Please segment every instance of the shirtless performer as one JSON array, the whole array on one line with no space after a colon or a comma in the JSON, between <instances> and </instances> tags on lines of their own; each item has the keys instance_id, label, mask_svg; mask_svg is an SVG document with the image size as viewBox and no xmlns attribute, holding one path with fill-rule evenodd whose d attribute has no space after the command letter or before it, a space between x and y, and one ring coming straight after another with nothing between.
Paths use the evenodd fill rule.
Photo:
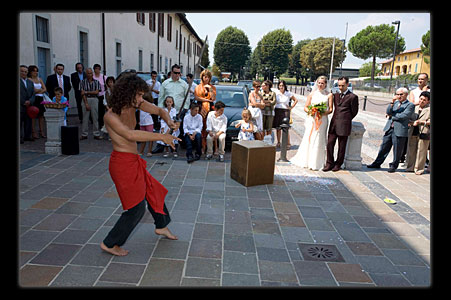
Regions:
<instances>
[{"instance_id":1,"label":"shirtless performer","mask_svg":"<svg viewBox=\"0 0 451 300\"><path fill-rule=\"evenodd\" d=\"M114 255L123 256L127 255L128 251L120 247L124 244L131 233L144 215L147 201L147 207L155 221L156 228L155 233L174 240L178 239L167 227L170 221L169 213L164 203L164 199L167 193L167 189L151 176L146 169L146 161L141 158L137 151L137 142L152 141L160 140L174 148L174 139L181 140L169 134L153 133L134 129L136 124L135 111L137 109L158 115L172 128L176 129L177 125L172 121L166 111L144 100L143 96L148 90L148 84L135 74L123 75L116 81L112 97L108 106L110 107L104 117L104 123L112 140L113 150L110 157L109 168L110 174L119 195L124 211L114 226L100 245L101 249Z\"/></svg>"}]
</instances>

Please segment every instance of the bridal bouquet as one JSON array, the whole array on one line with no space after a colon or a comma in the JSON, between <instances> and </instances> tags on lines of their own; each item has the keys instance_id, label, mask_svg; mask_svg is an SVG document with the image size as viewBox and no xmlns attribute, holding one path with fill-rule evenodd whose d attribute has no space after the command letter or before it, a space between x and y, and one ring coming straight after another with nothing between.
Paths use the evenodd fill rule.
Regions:
<instances>
[{"instance_id":1,"label":"bridal bouquet","mask_svg":"<svg viewBox=\"0 0 451 300\"><path fill-rule=\"evenodd\" d=\"M322 119L321 121L322 114L327 110L327 104L326 102L322 102L317 104L307 106L308 110L308 115L312 116L314 119L314 125L311 130L309 137L309 142L314 128L317 132L322 123Z\"/></svg>"},{"instance_id":2,"label":"bridal bouquet","mask_svg":"<svg viewBox=\"0 0 451 300\"><path fill-rule=\"evenodd\" d=\"M315 117L316 115L320 115L317 117L320 117L327 109L327 103L325 102L321 102L321 103L310 105L306 108L308 108L308 115Z\"/></svg>"}]
</instances>

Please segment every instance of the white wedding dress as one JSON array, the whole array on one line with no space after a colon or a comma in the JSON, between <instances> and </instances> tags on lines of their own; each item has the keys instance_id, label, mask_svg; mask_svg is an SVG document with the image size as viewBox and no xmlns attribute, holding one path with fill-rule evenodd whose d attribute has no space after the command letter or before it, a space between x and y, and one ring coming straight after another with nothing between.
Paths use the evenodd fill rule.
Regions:
<instances>
[{"instance_id":1,"label":"white wedding dress","mask_svg":"<svg viewBox=\"0 0 451 300\"><path fill-rule=\"evenodd\" d=\"M319 170L323 168L326 160L326 148L327 138L328 116L322 116L321 121L322 122L318 130L315 129L315 122L313 117L309 115L306 115L305 124L304 123L305 129L304 136L296 154L290 161L294 165L314 170ZM323 102L327 103L327 109L329 109L328 96L329 92L324 90L317 90L312 93L311 105Z\"/></svg>"}]
</instances>

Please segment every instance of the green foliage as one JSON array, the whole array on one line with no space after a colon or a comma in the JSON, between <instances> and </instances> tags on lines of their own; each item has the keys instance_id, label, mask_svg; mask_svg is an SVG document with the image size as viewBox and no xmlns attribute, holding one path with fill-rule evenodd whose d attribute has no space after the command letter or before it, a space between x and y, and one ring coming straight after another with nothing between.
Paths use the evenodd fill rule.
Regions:
<instances>
[{"instance_id":1,"label":"green foliage","mask_svg":"<svg viewBox=\"0 0 451 300\"><path fill-rule=\"evenodd\" d=\"M387 24L383 24L376 26L369 26L359 32L349 40L348 47L351 53L356 57L363 59L373 58L371 77L373 79L375 74L374 70L376 65L376 57L381 58L386 58L393 57L393 53L396 36L395 27ZM397 55L405 50L405 43L404 38L399 35L396 50Z\"/></svg>"},{"instance_id":2,"label":"green foliage","mask_svg":"<svg viewBox=\"0 0 451 300\"><path fill-rule=\"evenodd\" d=\"M219 33L216 38L214 48L214 61L221 71L226 72L239 73L241 67L244 66L246 61L250 55L251 51L249 44L249 39L243 31L235 27L229 26Z\"/></svg>"},{"instance_id":3,"label":"green foliage","mask_svg":"<svg viewBox=\"0 0 451 300\"><path fill-rule=\"evenodd\" d=\"M306 45L302 49L300 53L300 61L301 65L312 70L315 76L327 74L330 72L330 66L332 53L333 43L333 38L327 38L321 37L311 41ZM345 58L346 57L342 53L344 46L344 42L338 39L335 39L335 44L333 64L333 72L337 66L338 67Z\"/></svg>"},{"instance_id":4,"label":"green foliage","mask_svg":"<svg viewBox=\"0 0 451 300\"><path fill-rule=\"evenodd\" d=\"M280 74L284 73L287 69L289 64L289 60L288 55L291 53L293 40L291 34L289 30L281 29L276 29L264 35L260 42L260 64L266 66L274 72L274 71Z\"/></svg>"},{"instance_id":5,"label":"green foliage","mask_svg":"<svg viewBox=\"0 0 451 300\"><path fill-rule=\"evenodd\" d=\"M424 62L428 64L430 63L429 58L424 56L430 56L430 30L428 30L428 32L422 36L422 41L421 50L423 54Z\"/></svg>"},{"instance_id":6,"label":"green foliage","mask_svg":"<svg viewBox=\"0 0 451 300\"><path fill-rule=\"evenodd\" d=\"M368 63L364 63L359 70L359 76L364 77L371 76L371 73L373 65L372 62L366 62ZM378 74L381 70L376 64L375 71L374 69L375 74Z\"/></svg>"}]
</instances>

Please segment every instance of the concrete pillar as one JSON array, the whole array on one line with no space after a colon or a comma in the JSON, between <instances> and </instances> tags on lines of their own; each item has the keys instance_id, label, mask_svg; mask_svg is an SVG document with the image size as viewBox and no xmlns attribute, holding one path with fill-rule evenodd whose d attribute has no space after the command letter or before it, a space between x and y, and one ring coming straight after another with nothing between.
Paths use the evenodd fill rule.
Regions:
<instances>
[{"instance_id":1,"label":"concrete pillar","mask_svg":"<svg viewBox=\"0 0 451 300\"><path fill-rule=\"evenodd\" d=\"M47 126L47 140L45 144L45 153L55 155L61 155L61 127L64 123L64 116L65 114L64 109L50 108L46 108L46 112L43 114L46 120Z\"/></svg>"},{"instance_id":2,"label":"concrete pillar","mask_svg":"<svg viewBox=\"0 0 451 300\"><path fill-rule=\"evenodd\" d=\"M344 168L348 170L360 170L362 166L362 159L361 155L362 143L363 135L366 130L364 126L361 122L356 122L352 121L352 128L350 136L348 138L345 155L344 164Z\"/></svg>"}]
</instances>

